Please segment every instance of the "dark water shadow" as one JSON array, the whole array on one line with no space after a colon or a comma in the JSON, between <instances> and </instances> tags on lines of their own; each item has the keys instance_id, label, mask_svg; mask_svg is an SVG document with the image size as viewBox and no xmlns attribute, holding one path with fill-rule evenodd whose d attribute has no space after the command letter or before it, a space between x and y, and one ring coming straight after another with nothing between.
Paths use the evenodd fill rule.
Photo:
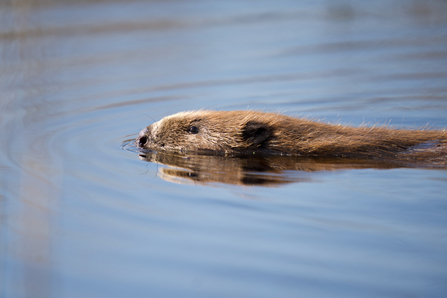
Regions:
<instances>
[{"instance_id":1,"label":"dark water shadow","mask_svg":"<svg viewBox=\"0 0 447 298\"><path fill-rule=\"evenodd\" d=\"M140 150L133 146L133 140L129 140L122 144L123 149L137 153L140 160L167 166L158 168L158 176L167 181L182 184L208 184L219 183L249 186L262 186L273 187L291 183L306 182L318 182L319 173L326 172L338 172L344 170L367 169L378 169L382 170L400 168L413 168L442 169L439 167L389 160L364 158L330 157L307 157L274 155L270 156L242 154L236 155L220 155L197 153L182 154L171 152L159 152L148 150Z\"/></svg>"}]
</instances>

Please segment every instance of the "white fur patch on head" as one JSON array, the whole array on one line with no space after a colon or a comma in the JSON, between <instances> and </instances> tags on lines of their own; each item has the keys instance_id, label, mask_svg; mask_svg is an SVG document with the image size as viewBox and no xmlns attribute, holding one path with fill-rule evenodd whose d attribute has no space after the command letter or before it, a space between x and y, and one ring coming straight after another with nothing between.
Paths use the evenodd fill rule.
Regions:
<instances>
[{"instance_id":1,"label":"white fur patch on head","mask_svg":"<svg viewBox=\"0 0 447 298\"><path fill-rule=\"evenodd\" d=\"M139 137L143 137L143 136L147 135L148 131L148 128L147 127L145 128L139 133Z\"/></svg>"},{"instance_id":2,"label":"white fur patch on head","mask_svg":"<svg viewBox=\"0 0 447 298\"><path fill-rule=\"evenodd\" d=\"M160 127L167 121L174 118L181 118L186 116L189 114L193 113L195 112L190 112L186 111L188 112L181 112L168 116L167 116L156 122L151 125L151 135L155 138L157 137Z\"/></svg>"},{"instance_id":3,"label":"white fur patch on head","mask_svg":"<svg viewBox=\"0 0 447 298\"><path fill-rule=\"evenodd\" d=\"M164 121L163 120L163 119L159 121L152 124L151 127L151 134L153 138L156 137L157 133L158 133L158 129L160 126L160 122Z\"/></svg>"}]
</instances>

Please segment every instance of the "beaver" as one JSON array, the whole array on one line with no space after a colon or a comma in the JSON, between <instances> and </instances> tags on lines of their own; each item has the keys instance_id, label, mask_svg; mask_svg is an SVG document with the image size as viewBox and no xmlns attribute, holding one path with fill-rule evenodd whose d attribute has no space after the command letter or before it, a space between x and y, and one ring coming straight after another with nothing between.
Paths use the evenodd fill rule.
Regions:
<instances>
[{"instance_id":1,"label":"beaver","mask_svg":"<svg viewBox=\"0 0 447 298\"><path fill-rule=\"evenodd\" d=\"M447 165L447 132L443 130L418 129L420 130L396 129L388 127L355 127L343 125L337 125L287 116L277 113L268 113L256 111L214 111L201 110L182 112L166 117L142 130L135 141L136 147L144 149L149 149L157 151L196 152L222 154L272 154L300 156L334 156L380 158Z\"/></svg>"}]
</instances>

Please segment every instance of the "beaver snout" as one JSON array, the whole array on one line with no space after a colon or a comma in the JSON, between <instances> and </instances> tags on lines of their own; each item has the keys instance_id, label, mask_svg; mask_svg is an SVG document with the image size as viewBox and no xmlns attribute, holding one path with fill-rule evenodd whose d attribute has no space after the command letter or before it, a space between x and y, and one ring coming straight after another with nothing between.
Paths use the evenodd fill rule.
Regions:
<instances>
[{"instance_id":1,"label":"beaver snout","mask_svg":"<svg viewBox=\"0 0 447 298\"><path fill-rule=\"evenodd\" d=\"M138 146L140 147L144 147L148 140L148 137L144 136L140 137L138 137L136 141Z\"/></svg>"},{"instance_id":2,"label":"beaver snout","mask_svg":"<svg viewBox=\"0 0 447 298\"><path fill-rule=\"evenodd\" d=\"M144 128L139 134L139 135L135 141L135 143L138 147L143 148L144 148L146 144L147 144L149 140L149 136L148 136L150 133L148 129L149 128Z\"/></svg>"}]
</instances>

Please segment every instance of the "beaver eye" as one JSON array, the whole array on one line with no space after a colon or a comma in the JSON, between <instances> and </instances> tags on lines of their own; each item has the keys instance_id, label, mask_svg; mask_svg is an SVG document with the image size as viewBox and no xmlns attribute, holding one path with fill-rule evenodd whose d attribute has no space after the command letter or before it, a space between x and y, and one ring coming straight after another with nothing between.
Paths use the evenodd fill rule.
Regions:
<instances>
[{"instance_id":1,"label":"beaver eye","mask_svg":"<svg viewBox=\"0 0 447 298\"><path fill-rule=\"evenodd\" d=\"M196 126L191 126L188 128L188 132L192 134L196 134L200 131L199 130Z\"/></svg>"}]
</instances>

